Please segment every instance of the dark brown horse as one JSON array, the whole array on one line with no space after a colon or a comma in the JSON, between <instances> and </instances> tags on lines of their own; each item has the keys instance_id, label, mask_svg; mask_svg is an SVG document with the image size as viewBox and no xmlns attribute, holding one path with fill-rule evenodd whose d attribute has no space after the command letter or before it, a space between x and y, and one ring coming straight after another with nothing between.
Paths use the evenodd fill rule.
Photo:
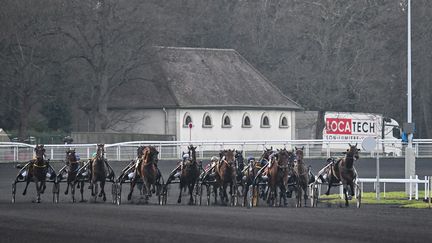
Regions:
<instances>
[{"instance_id":1,"label":"dark brown horse","mask_svg":"<svg viewBox=\"0 0 432 243\"><path fill-rule=\"evenodd\" d=\"M159 181L160 177L159 171L157 167L158 157L159 152L157 151L155 147L150 146L146 146L142 148L142 154L138 161L136 165L136 173L135 178L138 176L140 177L143 183L143 187L142 190L145 197L145 203L147 203L152 194L155 190L154 188ZM131 189L128 195L128 200L131 200L133 189L136 183L136 179L134 178L131 183ZM153 186L153 190L151 190L151 186Z\"/></svg>"},{"instance_id":2,"label":"dark brown horse","mask_svg":"<svg viewBox=\"0 0 432 243\"><path fill-rule=\"evenodd\" d=\"M286 194L288 182L289 168L290 159L292 159L292 152L288 151L284 148L279 150L270 160L271 164L269 165L267 173L268 177L268 190L267 201L270 207L276 205L277 192L276 190L279 186L280 192L280 200L279 205L281 205L282 198L285 207L287 204Z\"/></svg>"},{"instance_id":3,"label":"dark brown horse","mask_svg":"<svg viewBox=\"0 0 432 243\"><path fill-rule=\"evenodd\" d=\"M66 165L68 166L67 171L67 187L65 193L67 196L69 189L70 186L71 188L72 202L75 202L75 187L78 182L78 188L80 188L81 196L81 202L83 202L84 201L83 196L83 192L84 182L80 182L76 181L77 177L77 174L80 167L80 163L77 159L75 149L68 149L66 152Z\"/></svg>"},{"instance_id":4,"label":"dark brown horse","mask_svg":"<svg viewBox=\"0 0 432 243\"><path fill-rule=\"evenodd\" d=\"M231 202L234 206L234 201L235 199L233 195L236 191L236 174L237 172L235 160L235 150L228 149L230 150L224 150L220 152L220 160L216 167L216 179L220 192L219 192L222 204L227 206L228 200L228 195L226 190L229 184L231 197Z\"/></svg>"},{"instance_id":5,"label":"dark brown horse","mask_svg":"<svg viewBox=\"0 0 432 243\"><path fill-rule=\"evenodd\" d=\"M354 196L354 182L357 176L353 165L355 160L359 160L359 153L360 149L357 148L357 144L353 145L349 144L349 148L345 153L345 157L338 159L335 163L331 165L327 171L328 189L325 194L329 196L331 186L337 184L342 183L343 186L343 190L345 198L345 206L349 206L348 200ZM351 193L348 195L348 191Z\"/></svg>"},{"instance_id":6,"label":"dark brown horse","mask_svg":"<svg viewBox=\"0 0 432 243\"><path fill-rule=\"evenodd\" d=\"M302 204L302 195L303 193L304 202L305 207L306 205L308 194L307 196L308 190L309 176L309 172L305 164L303 159L304 157L304 152L303 154L304 147L300 148L295 147L295 151L294 172L295 179L296 185L296 197L297 201L296 206L301 208Z\"/></svg>"},{"instance_id":7,"label":"dark brown horse","mask_svg":"<svg viewBox=\"0 0 432 243\"><path fill-rule=\"evenodd\" d=\"M28 186L31 181L35 182L37 194L36 203L40 203L41 200L40 195L43 194L46 188L46 180L47 174L49 170L49 162L45 158L45 150L44 145L36 145L35 150L34 148L35 154L35 159L31 160L29 166L28 174L26 180L26 185L22 195L26 195L27 190Z\"/></svg>"},{"instance_id":8,"label":"dark brown horse","mask_svg":"<svg viewBox=\"0 0 432 243\"><path fill-rule=\"evenodd\" d=\"M97 146L96 157L94 158L90 161L91 175L90 185L91 189L91 195L96 198L97 188L97 182L99 182L100 188L100 192L98 196L103 197L103 201L106 201L106 195L104 189L107 173L106 165L107 161L105 157L105 155L104 144L98 144Z\"/></svg>"},{"instance_id":9,"label":"dark brown horse","mask_svg":"<svg viewBox=\"0 0 432 243\"><path fill-rule=\"evenodd\" d=\"M189 159L183 162L182 167L181 165L180 184L180 191L177 203L181 203L182 191L186 190L186 186L189 190L190 199L188 204L191 205L194 203L193 198L194 187L195 187L197 180L199 176L199 169L198 164L196 158L196 148L198 148L191 145L188 148Z\"/></svg>"}]
</instances>

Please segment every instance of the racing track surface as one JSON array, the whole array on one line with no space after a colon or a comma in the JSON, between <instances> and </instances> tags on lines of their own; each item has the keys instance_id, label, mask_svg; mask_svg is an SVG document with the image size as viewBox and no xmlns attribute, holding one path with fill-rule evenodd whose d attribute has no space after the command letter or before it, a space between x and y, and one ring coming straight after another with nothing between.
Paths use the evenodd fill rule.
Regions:
<instances>
[{"instance_id":1,"label":"racing track surface","mask_svg":"<svg viewBox=\"0 0 432 243\"><path fill-rule=\"evenodd\" d=\"M151 242L306 242L424 242L432 240L432 210L403 209L390 206L364 205L359 209L353 207L347 208L323 205L318 208L293 208L293 201L288 208L270 208L265 206L249 209L238 207L210 206L186 206L187 198L184 196L182 206L176 203L178 192L177 185L171 185L167 206L154 205L156 201L153 197L148 205L140 203L139 192L135 191L132 203L126 201L127 186L123 187L123 205L117 206L108 202L111 198L111 184L106 184L107 202L98 202L70 203L70 196L64 195L65 185L61 185L60 204L53 204L51 190L53 185L49 184L40 204L30 202L35 196L35 184L30 184L27 196L21 196L24 184L18 184L16 203L11 205L11 184L18 171L13 164L0 164L0 242L130 242L134 241ZM395 160L383 160L381 163L382 177L403 177L403 161ZM375 160L364 160L355 165L361 177L375 177ZM432 175L432 164L425 160L417 160L417 170L420 175ZM160 161L159 166L165 178L175 166L175 161ZM119 173L126 163L122 162L110 162L115 172ZM315 172L324 165L322 161L309 161ZM52 163L56 170L61 167L61 163ZM86 186L85 199L89 197Z\"/></svg>"}]
</instances>

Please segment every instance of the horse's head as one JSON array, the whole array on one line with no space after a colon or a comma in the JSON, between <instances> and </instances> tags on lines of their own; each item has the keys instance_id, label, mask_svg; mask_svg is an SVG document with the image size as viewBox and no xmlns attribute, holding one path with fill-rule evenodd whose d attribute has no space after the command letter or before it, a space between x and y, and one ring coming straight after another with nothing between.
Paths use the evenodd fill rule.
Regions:
<instances>
[{"instance_id":1,"label":"horse's head","mask_svg":"<svg viewBox=\"0 0 432 243\"><path fill-rule=\"evenodd\" d=\"M235 160L235 150L227 149L229 150L224 150L220 152L221 160L222 161L226 162L228 166L232 166L234 164Z\"/></svg>"},{"instance_id":2,"label":"horse's head","mask_svg":"<svg viewBox=\"0 0 432 243\"><path fill-rule=\"evenodd\" d=\"M96 158L100 159L104 158L105 151L104 146L104 144L97 144Z\"/></svg>"},{"instance_id":3,"label":"horse's head","mask_svg":"<svg viewBox=\"0 0 432 243\"><path fill-rule=\"evenodd\" d=\"M73 162L77 161L76 154L76 153L75 149L68 149L66 152L66 160L69 162Z\"/></svg>"},{"instance_id":4,"label":"horse's head","mask_svg":"<svg viewBox=\"0 0 432 243\"><path fill-rule=\"evenodd\" d=\"M303 161L304 155L304 146L301 147L303 148L299 148L295 147L295 156L297 161Z\"/></svg>"},{"instance_id":5,"label":"horse's head","mask_svg":"<svg viewBox=\"0 0 432 243\"><path fill-rule=\"evenodd\" d=\"M188 153L190 157L193 161L196 161L196 149L197 147L192 146L194 145L189 145L188 148Z\"/></svg>"},{"instance_id":6,"label":"horse's head","mask_svg":"<svg viewBox=\"0 0 432 243\"><path fill-rule=\"evenodd\" d=\"M278 165L288 165L294 157L292 152L288 151L284 148L285 149L278 149L277 157Z\"/></svg>"},{"instance_id":7,"label":"horse's head","mask_svg":"<svg viewBox=\"0 0 432 243\"><path fill-rule=\"evenodd\" d=\"M44 145L40 144L42 145L36 145L35 150L34 148L36 159L39 161L43 161L45 156L45 151L46 151L44 147Z\"/></svg>"},{"instance_id":8,"label":"horse's head","mask_svg":"<svg viewBox=\"0 0 432 243\"><path fill-rule=\"evenodd\" d=\"M359 158L359 153L360 149L357 148L357 142L355 145L351 145L349 142L348 146L349 144L349 149L347 149L346 154L346 158L352 158L354 160L358 160Z\"/></svg>"},{"instance_id":9,"label":"horse's head","mask_svg":"<svg viewBox=\"0 0 432 243\"><path fill-rule=\"evenodd\" d=\"M240 164L243 165L244 163L243 151L239 150L236 150L235 157L235 159L240 166Z\"/></svg>"},{"instance_id":10,"label":"horse's head","mask_svg":"<svg viewBox=\"0 0 432 243\"><path fill-rule=\"evenodd\" d=\"M145 164L149 164L152 163L157 164L158 160L158 156L159 152L155 147L151 146L146 146L145 148L144 146L142 158Z\"/></svg>"},{"instance_id":11,"label":"horse's head","mask_svg":"<svg viewBox=\"0 0 432 243\"><path fill-rule=\"evenodd\" d=\"M265 149L261 157L262 157L262 159L270 160L269 159L270 155L274 152L272 147L269 149L265 148Z\"/></svg>"}]
</instances>

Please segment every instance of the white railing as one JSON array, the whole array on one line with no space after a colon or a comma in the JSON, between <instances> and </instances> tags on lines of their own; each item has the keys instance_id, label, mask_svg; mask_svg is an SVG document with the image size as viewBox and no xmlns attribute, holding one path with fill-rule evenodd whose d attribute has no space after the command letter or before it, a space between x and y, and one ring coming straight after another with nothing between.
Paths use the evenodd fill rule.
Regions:
<instances>
[{"instance_id":1,"label":"white railing","mask_svg":"<svg viewBox=\"0 0 432 243\"><path fill-rule=\"evenodd\" d=\"M390 178L380 178L379 181L380 185L382 182L383 186L383 196L385 199L386 195L386 184L388 183L407 184L409 185L409 200L412 200L413 195L416 200L420 199L419 198L419 192L418 188L419 184L424 184L424 191L425 189L424 199L428 199L429 197L429 193L430 181L428 176L425 176L424 180L419 179L417 174L415 177L409 176L411 177L406 179ZM365 183L373 183L374 185L375 192L377 198L377 178L360 178L359 177L358 182L360 185L361 190L363 191L364 182ZM413 188L415 188L414 190L413 192Z\"/></svg>"},{"instance_id":2,"label":"white railing","mask_svg":"<svg viewBox=\"0 0 432 243\"><path fill-rule=\"evenodd\" d=\"M341 142L337 141L325 142L321 140L235 140L228 141L137 141L112 144L106 144L106 154L108 159L121 161L133 159L136 155L136 148L140 145L152 145L158 148L160 159L178 159L182 151L186 151L189 144L197 145L198 159L206 159L218 154L221 149L233 149L242 150L245 156L259 156L265 148L279 149L284 148L290 149L303 146L305 147L305 158L327 158L331 156L340 156L343 150L334 148L337 144L342 145L350 143L358 143L361 148L361 141L351 141ZM29 160L32 158L34 145L20 143L0 142L0 162L21 161ZM46 154L50 160L63 160L65 157L65 152L66 148L75 148L78 154L84 159L90 158L93 152L96 151L96 144L47 144L45 146L47 150ZM416 153L416 157L421 158L432 158L432 140L418 139L413 141L413 143ZM381 147L390 148L400 148L401 144L399 140L389 141L381 141ZM404 157L404 149L401 149L401 154L388 154L384 153L380 150L380 156ZM376 152L361 152L361 157L366 158L372 158L376 156Z\"/></svg>"}]
</instances>

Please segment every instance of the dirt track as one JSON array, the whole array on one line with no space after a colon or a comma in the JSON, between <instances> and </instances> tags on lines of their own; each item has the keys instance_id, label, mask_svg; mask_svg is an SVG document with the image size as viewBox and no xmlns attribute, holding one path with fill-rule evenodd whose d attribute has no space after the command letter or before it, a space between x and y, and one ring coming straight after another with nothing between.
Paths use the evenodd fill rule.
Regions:
<instances>
[{"instance_id":1,"label":"dirt track","mask_svg":"<svg viewBox=\"0 0 432 243\"><path fill-rule=\"evenodd\" d=\"M189 206L176 204L177 195L176 186L172 186L168 204L164 206L155 205L155 199L148 205L138 204L139 198L135 195L133 203L125 202L119 206L101 202L71 203L70 197L63 194L65 188L62 184L59 204L53 204L50 184L41 204L30 203L35 194L34 185L30 184L28 196L22 197L23 184L18 186L17 203L10 204L11 192L11 183L16 175L17 171L12 164L0 164L0 242L115 242L128 242L140 240L146 242L306 242L423 242L432 240L432 210L401 209L395 207L366 205L359 209L353 208L326 207L314 208L274 208L262 207L250 209L238 207L208 206ZM173 161L160 164L163 175L167 175L173 167ZM117 163L113 165L115 172L119 172L125 163ZM56 170L62 165L56 164ZM112 198L108 192L108 201ZM124 190L124 196L127 190L127 186Z\"/></svg>"}]
</instances>

